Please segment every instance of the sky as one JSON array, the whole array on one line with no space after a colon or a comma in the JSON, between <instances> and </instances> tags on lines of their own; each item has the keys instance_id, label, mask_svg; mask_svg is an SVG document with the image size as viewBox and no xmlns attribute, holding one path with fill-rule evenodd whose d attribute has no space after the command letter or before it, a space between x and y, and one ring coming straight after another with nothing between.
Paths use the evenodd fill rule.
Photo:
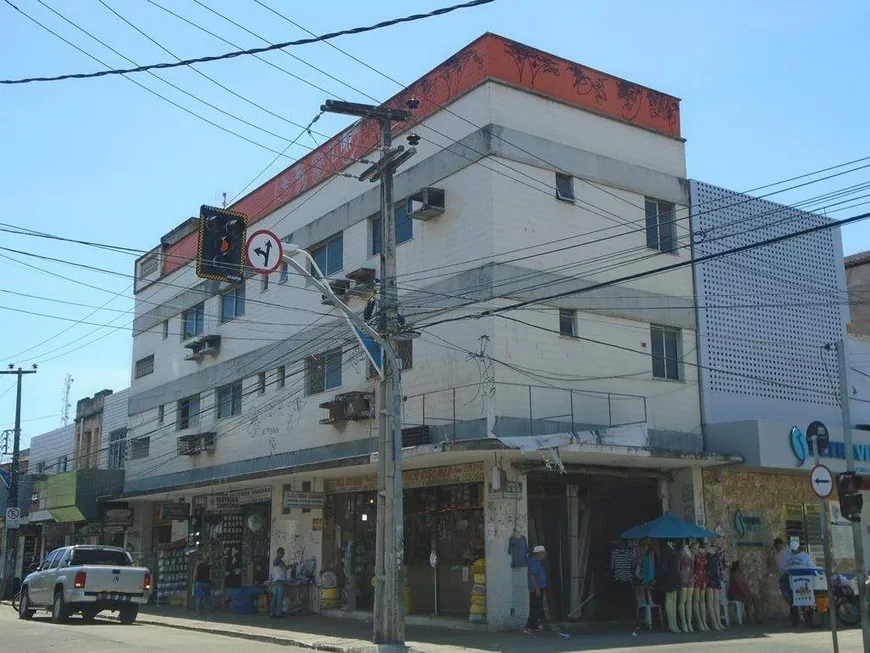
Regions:
<instances>
[{"instance_id":1,"label":"sky","mask_svg":"<svg viewBox=\"0 0 870 653\"><path fill-rule=\"evenodd\" d=\"M499 0L489 5L367 34L341 37L335 44L403 84L411 82L488 30L680 98L689 176L735 190L746 190L870 155L870 85L864 82L870 58L870 4L865 0L736 2L565 0ZM145 72L131 77L165 97L161 99L121 76L0 87L0 190L5 208L0 222L67 237L147 250L204 204L220 204L223 192L232 199L274 158L275 154L207 123L202 117L279 152L301 131L292 123L307 124L327 97L364 102L391 97L401 87L322 43L290 49L305 64L283 52L247 57L201 65L198 69L238 95L234 95L186 67L155 73L178 89ZM0 367L38 364L38 373L24 378L22 440L61 426L65 375L72 374L71 404L104 388L122 390L130 383L133 255L0 232L0 252ZM131 63L74 27L78 25L137 64L216 54L309 36L253 0L0 0L0 79L101 70L103 66L24 17L10 3L111 67L128 67ZM366 3L332 0L309 3L261 0L318 35L452 4L450 0ZM769 199L789 203L870 180L870 168ZM13 427L15 399L12 377L0 378L0 431ZM845 253L870 250L870 222L843 229ZM318 133L332 135L348 123L340 116L326 115L315 125ZM287 155L300 156L325 139L305 137ZM830 215L840 218L867 210L867 205ZM150 37L152 41L111 12L110 8ZM164 12L158 5L169 8L190 23ZM269 169L275 175L293 159Z\"/></svg>"}]
</instances>

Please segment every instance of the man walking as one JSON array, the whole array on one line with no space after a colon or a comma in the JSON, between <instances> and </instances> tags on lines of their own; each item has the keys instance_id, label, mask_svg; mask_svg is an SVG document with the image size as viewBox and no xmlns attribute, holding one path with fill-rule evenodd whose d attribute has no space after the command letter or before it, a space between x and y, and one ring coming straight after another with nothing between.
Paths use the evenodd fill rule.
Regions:
<instances>
[{"instance_id":1,"label":"man walking","mask_svg":"<svg viewBox=\"0 0 870 653\"><path fill-rule=\"evenodd\" d=\"M272 563L270 575L271 593L270 617L275 618L283 616L283 607L286 588L285 584L287 577L286 565L284 561L285 550L280 546L276 552L276 556Z\"/></svg>"},{"instance_id":2,"label":"man walking","mask_svg":"<svg viewBox=\"0 0 870 653\"><path fill-rule=\"evenodd\" d=\"M212 608L211 601L211 593L210 566L208 557L204 557L196 566L194 571L195 591L195 608L197 613L201 613L205 606L210 613Z\"/></svg>"},{"instance_id":3,"label":"man walking","mask_svg":"<svg viewBox=\"0 0 870 653\"><path fill-rule=\"evenodd\" d=\"M546 551L544 546L538 545L533 548L533 554L528 563L529 609L529 616L523 632L527 635L535 635L542 627L543 598L548 586L547 574L544 562L546 558Z\"/></svg>"}]
</instances>

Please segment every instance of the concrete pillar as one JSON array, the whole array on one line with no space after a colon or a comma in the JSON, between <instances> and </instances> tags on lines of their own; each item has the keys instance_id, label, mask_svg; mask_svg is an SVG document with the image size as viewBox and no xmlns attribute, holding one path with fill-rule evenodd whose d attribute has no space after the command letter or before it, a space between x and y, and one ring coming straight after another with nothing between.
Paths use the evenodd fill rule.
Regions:
<instances>
[{"instance_id":1,"label":"concrete pillar","mask_svg":"<svg viewBox=\"0 0 870 653\"><path fill-rule=\"evenodd\" d=\"M501 467L506 473L506 481L502 480L498 492L491 487L495 463L490 461L485 464L485 545L487 592L487 626L492 631L518 628L523 625L528 615L527 567L512 568L508 548L508 541L514 531L528 538L526 478L505 461L501 461Z\"/></svg>"}]
</instances>

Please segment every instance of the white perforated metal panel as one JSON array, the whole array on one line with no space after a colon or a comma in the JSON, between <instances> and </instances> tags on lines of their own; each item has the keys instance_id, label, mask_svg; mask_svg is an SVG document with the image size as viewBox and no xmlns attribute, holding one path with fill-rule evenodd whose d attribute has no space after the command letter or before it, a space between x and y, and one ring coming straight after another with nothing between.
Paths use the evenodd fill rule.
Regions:
<instances>
[{"instance_id":1,"label":"white perforated metal panel","mask_svg":"<svg viewBox=\"0 0 870 653\"><path fill-rule=\"evenodd\" d=\"M758 408L769 402L836 407L839 390L836 353L820 348L845 336L845 280L839 228L828 230L695 265L696 295L698 310L702 390L708 421L727 421L770 417ZM826 218L696 181L690 181L694 257L732 249L830 221Z\"/></svg>"}]
</instances>

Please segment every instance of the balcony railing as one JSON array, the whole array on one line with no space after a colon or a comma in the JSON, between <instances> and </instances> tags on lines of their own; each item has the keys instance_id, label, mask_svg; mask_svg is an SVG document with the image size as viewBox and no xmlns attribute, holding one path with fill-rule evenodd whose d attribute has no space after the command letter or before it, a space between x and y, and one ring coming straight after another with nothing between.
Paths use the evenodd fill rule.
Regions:
<instances>
[{"instance_id":1,"label":"balcony railing","mask_svg":"<svg viewBox=\"0 0 870 653\"><path fill-rule=\"evenodd\" d=\"M405 397L403 417L405 429L421 428L433 432L432 442L471 439L487 436L488 417L493 417L493 433L499 437L534 436L555 433L595 430L624 425L645 423L647 419L647 404L644 396L546 386L496 382L464 385Z\"/></svg>"}]
</instances>

